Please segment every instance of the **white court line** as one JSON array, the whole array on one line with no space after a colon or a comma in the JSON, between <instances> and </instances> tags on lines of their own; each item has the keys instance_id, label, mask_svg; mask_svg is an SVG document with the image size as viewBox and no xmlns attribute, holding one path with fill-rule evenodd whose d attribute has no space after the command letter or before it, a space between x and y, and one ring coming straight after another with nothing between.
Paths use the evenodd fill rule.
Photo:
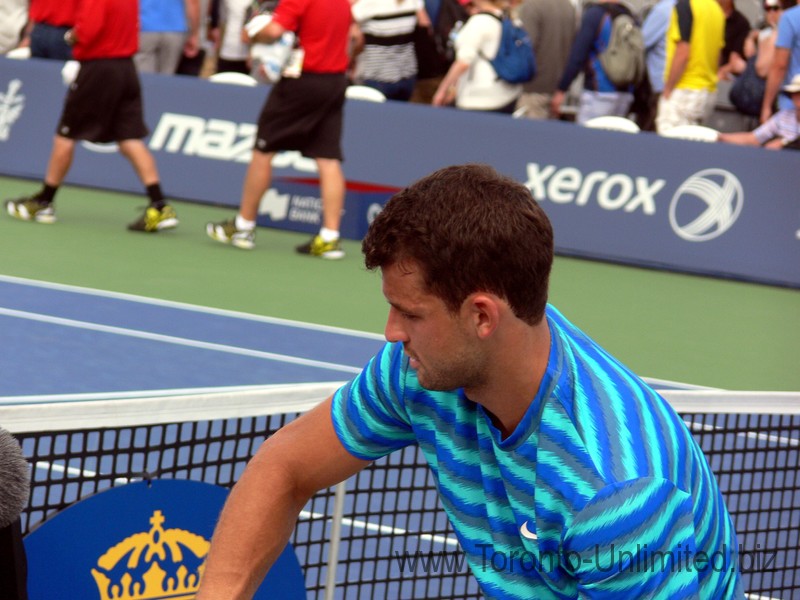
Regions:
<instances>
[{"instance_id":1,"label":"white court line","mask_svg":"<svg viewBox=\"0 0 800 600\"><path fill-rule=\"evenodd\" d=\"M439 535L413 533L401 528L373 523L347 518L342 518L342 524L353 528L393 535L411 535L423 540L446 545L457 546L458 542L457 539Z\"/></svg>"},{"instance_id":2,"label":"white court line","mask_svg":"<svg viewBox=\"0 0 800 600\"><path fill-rule=\"evenodd\" d=\"M361 372L361 368L339 364L296 357L280 354L200 341L191 339L93 323L10 309L0 307L0 315L42 322L76 328L184 346L258 358L299 365L332 370L354 374Z\"/></svg>"},{"instance_id":3,"label":"white court line","mask_svg":"<svg viewBox=\"0 0 800 600\"><path fill-rule=\"evenodd\" d=\"M34 465L34 469L42 469L51 472L64 474L68 477L75 477L94 478L100 475L99 473L85 469L81 469L73 467L68 467L64 465L56 463L50 463L43 461L37 461ZM144 479L140 476L138 477L117 477L113 479L114 484L124 485L136 481ZM51 480L47 483L60 483L56 480Z\"/></svg>"},{"instance_id":4,"label":"white court line","mask_svg":"<svg viewBox=\"0 0 800 600\"><path fill-rule=\"evenodd\" d=\"M458 539L440 535L417 533L411 532L402 528L372 523L362 520L347 518L342 518L341 524L356 529L398 536L412 536L422 540L452 546L458 546ZM331 519L331 517L322 513L302 511L298 517L302 519Z\"/></svg>"},{"instance_id":5,"label":"white court line","mask_svg":"<svg viewBox=\"0 0 800 600\"><path fill-rule=\"evenodd\" d=\"M413 533L405 529L372 523L362 520L344 518L341 523L352 528L398 536L413 536L423 540L453 546L459 545L457 539L440 535ZM101 475L91 470L65 466L58 463L50 463L43 461L35 462L35 468L42 469L74 477L95 478ZM320 513L309 511L300 511L299 519L331 520L330 516ZM118 477L113 480L115 485L128 483L143 480L143 476Z\"/></svg>"},{"instance_id":6,"label":"white court line","mask_svg":"<svg viewBox=\"0 0 800 600\"><path fill-rule=\"evenodd\" d=\"M289 413L301 413L310 410L336 391L345 382L321 382L308 384L289 384L258 387L233 394L228 392L140 398L112 398L108 400L60 400L41 403L29 402L23 397L15 397L13 404L0 403L0 422L5 429L13 433L44 431L65 431L85 429L88 422L93 428L146 426L150 425L258 417Z\"/></svg>"},{"instance_id":7,"label":"white court line","mask_svg":"<svg viewBox=\"0 0 800 600\"><path fill-rule=\"evenodd\" d=\"M796 447L800 446L800 440L793 438L764 433L760 433L755 431L749 431L747 432L738 432L735 435L759 441L782 445L785 446ZM705 432L725 432L724 428L706 424L692 423L686 422L692 431Z\"/></svg>"},{"instance_id":8,"label":"white court line","mask_svg":"<svg viewBox=\"0 0 800 600\"><path fill-rule=\"evenodd\" d=\"M282 325L302 329L343 334L368 339L385 340L383 335L374 333L298 321L215 308L130 294L30 279L4 275L0 275L0 282L5 282L29 286L121 300L143 304L180 309L186 311L242 319L257 322Z\"/></svg>"},{"instance_id":9,"label":"white court line","mask_svg":"<svg viewBox=\"0 0 800 600\"><path fill-rule=\"evenodd\" d=\"M25 395L11 396L0 396L0 406L18 404L83 402L98 401L102 402L127 399L143 399L192 395L225 394L259 391L268 392L272 389L283 388L290 384L255 384L253 385L241 385L206 387L149 389L145 390L56 394Z\"/></svg>"}]
</instances>

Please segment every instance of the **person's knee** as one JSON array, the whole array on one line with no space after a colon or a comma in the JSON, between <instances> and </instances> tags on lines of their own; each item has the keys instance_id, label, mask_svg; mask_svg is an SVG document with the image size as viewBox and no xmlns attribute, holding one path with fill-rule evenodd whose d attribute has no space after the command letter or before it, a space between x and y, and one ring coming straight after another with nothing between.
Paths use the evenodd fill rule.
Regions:
<instances>
[{"instance_id":1,"label":"person's knee","mask_svg":"<svg viewBox=\"0 0 800 600\"><path fill-rule=\"evenodd\" d=\"M341 161L337 159L325 158L316 158L315 160L317 164L320 175L325 174L334 176L342 174L341 165Z\"/></svg>"}]
</instances>

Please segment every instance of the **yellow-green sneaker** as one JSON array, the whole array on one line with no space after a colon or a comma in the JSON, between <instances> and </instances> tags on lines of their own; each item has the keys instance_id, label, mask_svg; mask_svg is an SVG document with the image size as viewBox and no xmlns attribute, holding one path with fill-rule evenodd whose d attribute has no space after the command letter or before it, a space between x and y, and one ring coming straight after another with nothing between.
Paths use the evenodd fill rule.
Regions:
<instances>
[{"instance_id":1,"label":"yellow-green sneaker","mask_svg":"<svg viewBox=\"0 0 800 600\"><path fill-rule=\"evenodd\" d=\"M167 229L172 229L178 226L179 222L175 210L169 205L165 205L160 209L153 206L148 206L141 217L128 225L128 229L132 231L152 232L156 232Z\"/></svg>"},{"instance_id":2,"label":"yellow-green sneaker","mask_svg":"<svg viewBox=\"0 0 800 600\"><path fill-rule=\"evenodd\" d=\"M206 230L207 235L216 241L223 243L230 244L238 248L249 250L253 249L255 245L255 228L248 230L243 230L237 229L235 218L220 222L211 222L207 223Z\"/></svg>"},{"instance_id":3,"label":"yellow-green sneaker","mask_svg":"<svg viewBox=\"0 0 800 600\"><path fill-rule=\"evenodd\" d=\"M54 223L56 220L53 204L42 201L37 195L29 197L25 197L13 200L6 200L5 207L8 214L13 217L22 220L50 224Z\"/></svg>"},{"instance_id":4,"label":"yellow-green sneaker","mask_svg":"<svg viewBox=\"0 0 800 600\"><path fill-rule=\"evenodd\" d=\"M325 242L319 235L315 235L309 242L296 247L296 251L301 254L305 254L331 260L335 260L343 258L345 254L343 250L339 239L331 242Z\"/></svg>"}]
</instances>

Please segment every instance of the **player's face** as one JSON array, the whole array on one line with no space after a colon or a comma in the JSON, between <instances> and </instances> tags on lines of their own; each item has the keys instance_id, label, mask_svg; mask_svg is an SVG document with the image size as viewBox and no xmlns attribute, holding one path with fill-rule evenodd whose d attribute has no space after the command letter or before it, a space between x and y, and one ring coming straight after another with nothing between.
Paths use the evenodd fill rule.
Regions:
<instances>
[{"instance_id":1,"label":"player's face","mask_svg":"<svg viewBox=\"0 0 800 600\"><path fill-rule=\"evenodd\" d=\"M430 390L447 390L477 387L485 378L485 358L470 327L470 322L466 309L454 314L449 311L443 301L425 290L422 277L414 263L404 263L400 266L394 265L383 269L383 292L390 306L385 332L386 339L392 342L401 342L421 385Z\"/></svg>"}]
</instances>

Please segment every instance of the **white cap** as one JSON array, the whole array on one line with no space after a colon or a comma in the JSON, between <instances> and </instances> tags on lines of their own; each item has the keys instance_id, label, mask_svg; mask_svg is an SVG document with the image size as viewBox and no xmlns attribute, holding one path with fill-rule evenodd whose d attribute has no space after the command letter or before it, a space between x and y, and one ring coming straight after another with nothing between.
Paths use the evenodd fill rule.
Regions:
<instances>
[{"instance_id":1,"label":"white cap","mask_svg":"<svg viewBox=\"0 0 800 600\"><path fill-rule=\"evenodd\" d=\"M791 80L788 84L783 87L783 91L789 93L795 93L800 92L800 74L796 74Z\"/></svg>"}]
</instances>

